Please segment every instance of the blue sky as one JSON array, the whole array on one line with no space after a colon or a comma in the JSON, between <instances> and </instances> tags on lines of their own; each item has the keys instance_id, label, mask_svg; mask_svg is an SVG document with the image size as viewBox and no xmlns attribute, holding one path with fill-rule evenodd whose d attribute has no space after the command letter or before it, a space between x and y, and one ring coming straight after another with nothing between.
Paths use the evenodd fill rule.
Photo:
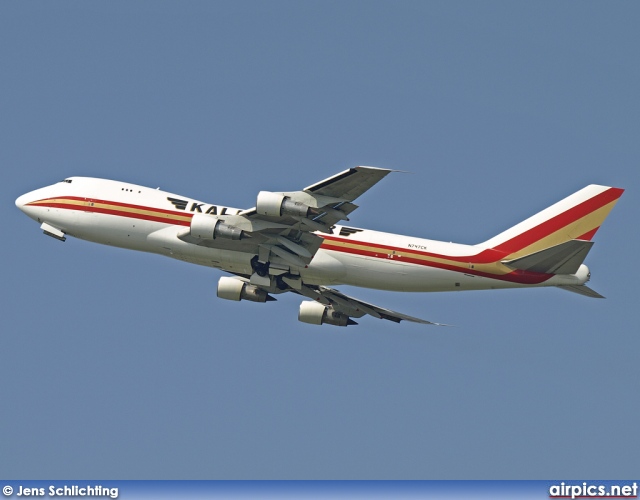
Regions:
<instances>
[{"instance_id":1,"label":"blue sky","mask_svg":"<svg viewBox=\"0 0 640 500\"><path fill-rule=\"evenodd\" d=\"M639 456L637 277L640 104L639 7L633 3L562 2L35 2L0 4L0 190L8 219L3 248L1 401L4 409L0 432L2 476L14 478L357 479L621 478L636 475ZM438 294L406 294L340 287L343 291L379 305L457 327L445 329L364 319L354 328L315 327L297 322L298 299L289 296L268 304L222 302L214 296L220 271L70 239L64 244L47 237L13 205L18 195L74 174L121 179L228 206L251 208L259 190L296 190L356 164L411 171L390 176L362 197L350 223L355 226L462 243L481 242L588 184L599 183L628 189L597 235L587 262L592 272L591 286L609 298L598 301L554 289Z\"/></svg>"}]
</instances>

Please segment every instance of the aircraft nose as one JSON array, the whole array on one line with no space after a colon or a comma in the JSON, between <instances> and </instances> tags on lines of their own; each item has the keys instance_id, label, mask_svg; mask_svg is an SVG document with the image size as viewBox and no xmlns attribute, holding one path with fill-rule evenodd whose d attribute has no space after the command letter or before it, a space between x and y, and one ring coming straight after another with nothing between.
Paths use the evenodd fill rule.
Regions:
<instances>
[{"instance_id":1,"label":"aircraft nose","mask_svg":"<svg viewBox=\"0 0 640 500\"><path fill-rule=\"evenodd\" d=\"M16 207L20 209L20 210L24 212L24 208L25 206L28 202L29 197L29 193L19 196L15 201Z\"/></svg>"},{"instance_id":2,"label":"aircraft nose","mask_svg":"<svg viewBox=\"0 0 640 500\"><path fill-rule=\"evenodd\" d=\"M42 194L43 188L23 194L16 199L15 202L16 207L20 209L24 213L28 216L33 218L33 206L29 204L39 199L43 198Z\"/></svg>"}]
</instances>

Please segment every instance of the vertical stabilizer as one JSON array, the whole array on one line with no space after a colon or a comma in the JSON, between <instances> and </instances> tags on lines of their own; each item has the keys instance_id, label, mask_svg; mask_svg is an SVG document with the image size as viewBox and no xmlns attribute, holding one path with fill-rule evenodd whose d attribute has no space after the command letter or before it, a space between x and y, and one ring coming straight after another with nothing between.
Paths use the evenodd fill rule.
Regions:
<instances>
[{"instance_id":1,"label":"vertical stabilizer","mask_svg":"<svg viewBox=\"0 0 640 500\"><path fill-rule=\"evenodd\" d=\"M481 246L498 251L504 255L504 260L511 261L576 240L587 242L591 240L600 226L624 191L623 189L597 185L589 185L546 209L505 231L485 242Z\"/></svg>"}]
</instances>

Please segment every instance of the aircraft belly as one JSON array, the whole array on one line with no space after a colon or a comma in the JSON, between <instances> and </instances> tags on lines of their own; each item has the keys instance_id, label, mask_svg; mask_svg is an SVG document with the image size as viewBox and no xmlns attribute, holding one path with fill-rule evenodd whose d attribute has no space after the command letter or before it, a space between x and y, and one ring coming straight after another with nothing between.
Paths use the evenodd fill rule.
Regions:
<instances>
[{"instance_id":1,"label":"aircraft belly","mask_svg":"<svg viewBox=\"0 0 640 500\"><path fill-rule=\"evenodd\" d=\"M176 236L185 230L183 226L82 211L47 209L45 220L66 233L77 238L106 245L147 252L156 253L180 260L200 265L218 268L237 273L251 274L250 258L254 256L246 253L205 247L182 241Z\"/></svg>"},{"instance_id":2,"label":"aircraft belly","mask_svg":"<svg viewBox=\"0 0 640 500\"><path fill-rule=\"evenodd\" d=\"M217 268L237 274L251 275L253 272L251 265L251 258L255 255L249 253L211 248L199 246L195 246L192 250L192 255L187 259L183 259L198 264Z\"/></svg>"},{"instance_id":3,"label":"aircraft belly","mask_svg":"<svg viewBox=\"0 0 640 500\"><path fill-rule=\"evenodd\" d=\"M331 255L332 252L328 252L321 249L316 253L308 267L300 271L303 281L310 284L322 284L326 285L343 283L346 275L346 271L345 267L339 259Z\"/></svg>"},{"instance_id":4,"label":"aircraft belly","mask_svg":"<svg viewBox=\"0 0 640 500\"><path fill-rule=\"evenodd\" d=\"M370 288L399 291L428 291L434 288L438 289L440 283L444 278L437 269L428 270L414 265L369 257L349 254L340 254L336 258L342 263L345 273L341 283Z\"/></svg>"},{"instance_id":5,"label":"aircraft belly","mask_svg":"<svg viewBox=\"0 0 640 500\"><path fill-rule=\"evenodd\" d=\"M209 267L213 267L238 274L252 274L251 259L254 255L248 253L201 246L178 239L178 235L186 230L183 226L168 225L153 232L146 237L148 243L153 246L155 252L180 260Z\"/></svg>"}]
</instances>

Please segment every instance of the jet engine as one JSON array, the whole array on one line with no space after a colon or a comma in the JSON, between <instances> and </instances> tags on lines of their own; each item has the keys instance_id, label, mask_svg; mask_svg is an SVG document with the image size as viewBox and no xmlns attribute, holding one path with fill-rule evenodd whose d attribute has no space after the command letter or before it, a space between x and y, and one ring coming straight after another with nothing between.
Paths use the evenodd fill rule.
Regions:
<instances>
[{"instance_id":1,"label":"jet engine","mask_svg":"<svg viewBox=\"0 0 640 500\"><path fill-rule=\"evenodd\" d=\"M264 290L241 280L229 277L221 277L218 283L217 292L217 297L224 299L238 301L243 300L247 300L255 302L260 302L275 301L276 299L271 296Z\"/></svg>"},{"instance_id":2,"label":"jet engine","mask_svg":"<svg viewBox=\"0 0 640 500\"><path fill-rule=\"evenodd\" d=\"M265 191L260 191L257 198L256 207L258 214L262 215L278 217L286 215L301 217L307 217L311 209L308 205L295 201L281 193L276 193Z\"/></svg>"},{"instance_id":3,"label":"jet engine","mask_svg":"<svg viewBox=\"0 0 640 500\"><path fill-rule=\"evenodd\" d=\"M243 239L244 233L241 229L225 223L217 217L207 214L195 213L192 218L190 228L191 235L197 238L208 240L212 240L217 238L221 238L235 240Z\"/></svg>"},{"instance_id":4,"label":"jet engine","mask_svg":"<svg viewBox=\"0 0 640 500\"><path fill-rule=\"evenodd\" d=\"M316 325L329 324L337 326L343 326L353 325L358 324L345 314L336 311L330 306L326 306L317 302L305 301L300 304L299 314L298 317L299 321Z\"/></svg>"}]
</instances>

